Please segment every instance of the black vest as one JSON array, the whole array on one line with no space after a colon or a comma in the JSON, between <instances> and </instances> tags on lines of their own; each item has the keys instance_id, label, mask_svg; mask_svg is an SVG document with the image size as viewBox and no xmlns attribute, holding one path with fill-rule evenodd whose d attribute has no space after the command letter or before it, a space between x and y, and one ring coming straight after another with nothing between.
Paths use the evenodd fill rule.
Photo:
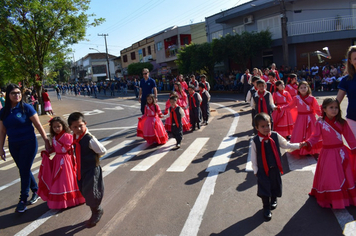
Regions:
<instances>
[{"instance_id":1,"label":"black vest","mask_svg":"<svg viewBox=\"0 0 356 236\"><path fill-rule=\"evenodd\" d=\"M272 114L272 110L270 106L270 102L269 100L270 96L268 95L271 93L267 92L265 93L264 97L266 102L267 110L268 111L264 111L263 108L263 99L262 101L258 95L257 96L257 91L256 91L253 97L255 104L256 115L258 112L259 114L258 105L260 102L261 112L264 112L270 115Z\"/></svg>"},{"instance_id":2,"label":"black vest","mask_svg":"<svg viewBox=\"0 0 356 236\"><path fill-rule=\"evenodd\" d=\"M94 168L100 164L99 161L99 155L92 150L89 146L89 143L92 138L92 137L88 132L79 142L81 149L81 171L82 173L86 171Z\"/></svg>"},{"instance_id":3,"label":"black vest","mask_svg":"<svg viewBox=\"0 0 356 236\"><path fill-rule=\"evenodd\" d=\"M194 106L194 102L193 104L194 100L192 99L190 94L188 95L189 97L189 108L191 109L195 109L200 108L200 104L197 93L195 92L193 96L195 100L195 104Z\"/></svg>"},{"instance_id":4,"label":"black vest","mask_svg":"<svg viewBox=\"0 0 356 236\"><path fill-rule=\"evenodd\" d=\"M177 121L179 125L179 127L182 127L182 117L179 111L180 111L181 108L178 106L177 106L174 111L175 111L177 117ZM171 106L169 109L170 113L170 117L172 122L172 125L176 124L177 125L174 118L172 111L173 108Z\"/></svg>"},{"instance_id":5,"label":"black vest","mask_svg":"<svg viewBox=\"0 0 356 236\"><path fill-rule=\"evenodd\" d=\"M264 146L265 147L265 151L267 163L269 167L274 166L272 167L278 168L275 156L274 155L270 142L269 140L267 144L266 142ZM257 165L259 170L264 170L264 168L262 158L261 143L258 135L256 135L253 139L254 142L256 147L257 153ZM278 151L280 160L281 160L280 146L279 143L277 133L272 131L271 136L275 143Z\"/></svg>"},{"instance_id":6,"label":"black vest","mask_svg":"<svg viewBox=\"0 0 356 236\"><path fill-rule=\"evenodd\" d=\"M207 94L207 90L206 90L201 94L202 100L202 101L201 105L204 106L205 106L209 103Z\"/></svg>"}]
</instances>

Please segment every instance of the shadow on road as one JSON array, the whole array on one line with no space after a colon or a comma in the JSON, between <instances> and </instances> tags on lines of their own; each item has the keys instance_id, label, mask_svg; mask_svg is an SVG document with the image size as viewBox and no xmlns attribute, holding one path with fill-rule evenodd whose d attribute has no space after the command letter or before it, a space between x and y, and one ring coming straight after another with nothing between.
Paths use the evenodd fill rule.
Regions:
<instances>
[{"instance_id":1,"label":"shadow on road","mask_svg":"<svg viewBox=\"0 0 356 236\"><path fill-rule=\"evenodd\" d=\"M74 225L73 225L62 227L46 233L44 234L40 234L43 236L63 235L74 235L79 232L86 228L85 221L82 222Z\"/></svg>"},{"instance_id":2,"label":"shadow on road","mask_svg":"<svg viewBox=\"0 0 356 236\"><path fill-rule=\"evenodd\" d=\"M213 233L209 236L230 236L234 235L235 236L246 235L248 234L261 225L264 221L262 217L262 210L257 211L254 215L244 219L240 221L219 233Z\"/></svg>"}]
</instances>

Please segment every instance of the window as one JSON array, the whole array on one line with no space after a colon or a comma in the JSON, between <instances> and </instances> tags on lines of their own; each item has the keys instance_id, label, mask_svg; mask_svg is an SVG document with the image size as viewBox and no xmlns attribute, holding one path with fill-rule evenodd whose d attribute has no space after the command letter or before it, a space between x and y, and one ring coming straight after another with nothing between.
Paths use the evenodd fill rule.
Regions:
<instances>
[{"instance_id":1,"label":"window","mask_svg":"<svg viewBox=\"0 0 356 236\"><path fill-rule=\"evenodd\" d=\"M157 51L158 51L162 50L163 46L162 41L161 41L157 43Z\"/></svg>"},{"instance_id":2,"label":"window","mask_svg":"<svg viewBox=\"0 0 356 236\"><path fill-rule=\"evenodd\" d=\"M217 31L211 34L211 38L214 39L220 39L223 35L223 31L221 30L219 31Z\"/></svg>"},{"instance_id":3,"label":"window","mask_svg":"<svg viewBox=\"0 0 356 236\"><path fill-rule=\"evenodd\" d=\"M93 74L102 74L107 72L106 69L106 65L95 65L97 66L92 66L93 72Z\"/></svg>"},{"instance_id":4,"label":"window","mask_svg":"<svg viewBox=\"0 0 356 236\"><path fill-rule=\"evenodd\" d=\"M127 55L124 55L123 58L123 62L127 62L128 60L127 59Z\"/></svg>"},{"instance_id":5,"label":"window","mask_svg":"<svg viewBox=\"0 0 356 236\"><path fill-rule=\"evenodd\" d=\"M149 46L147 47L148 51L148 55L151 55L151 46Z\"/></svg>"},{"instance_id":6,"label":"window","mask_svg":"<svg viewBox=\"0 0 356 236\"><path fill-rule=\"evenodd\" d=\"M147 49L143 48L142 51L143 56L145 57L146 55L146 50Z\"/></svg>"},{"instance_id":7,"label":"window","mask_svg":"<svg viewBox=\"0 0 356 236\"><path fill-rule=\"evenodd\" d=\"M269 30L272 34L272 39L275 39L282 38L281 31L281 20L280 15L260 20L257 21L257 26L258 32L265 30Z\"/></svg>"},{"instance_id":8,"label":"window","mask_svg":"<svg viewBox=\"0 0 356 236\"><path fill-rule=\"evenodd\" d=\"M233 34L240 34L245 31L245 29L244 25L241 25L233 27Z\"/></svg>"},{"instance_id":9,"label":"window","mask_svg":"<svg viewBox=\"0 0 356 236\"><path fill-rule=\"evenodd\" d=\"M132 52L131 55L131 60L135 60L136 58L135 52Z\"/></svg>"},{"instance_id":10,"label":"window","mask_svg":"<svg viewBox=\"0 0 356 236\"><path fill-rule=\"evenodd\" d=\"M180 44L185 45L189 45L189 37L183 37L182 41L184 41Z\"/></svg>"}]
</instances>

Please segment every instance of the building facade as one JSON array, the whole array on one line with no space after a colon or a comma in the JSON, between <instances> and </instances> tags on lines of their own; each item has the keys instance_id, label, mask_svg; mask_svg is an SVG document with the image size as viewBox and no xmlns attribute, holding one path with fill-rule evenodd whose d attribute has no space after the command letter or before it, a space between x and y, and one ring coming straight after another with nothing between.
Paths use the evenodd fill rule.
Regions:
<instances>
[{"instance_id":1,"label":"building facade","mask_svg":"<svg viewBox=\"0 0 356 236\"><path fill-rule=\"evenodd\" d=\"M348 46L356 44L356 1L344 0L335 1L313 0L314 1L302 0L295 1L289 0L280 1L274 0L255 0L213 15L206 18L206 24L208 43L217 38L222 37L228 34L239 34L244 31L253 32L258 32L268 29L272 34L273 43L271 48L263 51L257 56L251 59L251 67L269 67L273 61L279 66L283 64L282 35L281 18L284 13L287 18L287 29L288 55L289 66L293 66L302 67L302 65L315 64L321 64L321 62L314 52L318 50L321 51L324 47L328 47L331 54L331 59L325 59L325 62L334 63L340 63L345 56ZM225 65L226 70L235 68L228 68L229 66ZM308 63L308 52L310 56L310 60Z\"/></svg>"},{"instance_id":2,"label":"building facade","mask_svg":"<svg viewBox=\"0 0 356 236\"><path fill-rule=\"evenodd\" d=\"M108 53L109 61L109 69L108 66L106 57L106 53L89 53L84 57L77 61L72 64L72 71L71 80L77 82L88 82L90 81L94 82L101 81L105 80L110 77L114 80L115 72L115 66L114 59L117 57ZM109 77L108 71L110 71L110 75Z\"/></svg>"}]
</instances>

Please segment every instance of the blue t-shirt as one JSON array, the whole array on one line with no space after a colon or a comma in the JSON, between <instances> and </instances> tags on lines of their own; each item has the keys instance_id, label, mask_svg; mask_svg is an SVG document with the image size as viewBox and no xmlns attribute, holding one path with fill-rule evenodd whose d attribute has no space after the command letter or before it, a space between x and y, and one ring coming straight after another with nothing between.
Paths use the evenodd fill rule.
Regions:
<instances>
[{"instance_id":1,"label":"blue t-shirt","mask_svg":"<svg viewBox=\"0 0 356 236\"><path fill-rule=\"evenodd\" d=\"M142 90L142 94L141 101L144 100L145 102L147 95L152 94L153 94L153 88L157 87L156 86L156 82L152 78L148 78L146 82L144 78L140 80L140 87Z\"/></svg>"},{"instance_id":2,"label":"blue t-shirt","mask_svg":"<svg viewBox=\"0 0 356 236\"><path fill-rule=\"evenodd\" d=\"M34 138L35 138L34 128L32 124L32 122L29 118L36 114L36 112L33 107L34 106L28 105L30 104L23 103L24 107L24 111L20 108L20 104L18 103L16 107L12 108L9 115L3 120L3 125L5 126L8 137L9 142L15 142L27 140ZM3 108L0 112L0 116L4 110Z\"/></svg>"},{"instance_id":3,"label":"blue t-shirt","mask_svg":"<svg viewBox=\"0 0 356 236\"><path fill-rule=\"evenodd\" d=\"M353 78L354 79L348 79L348 76L346 76L342 78L340 84L339 82L338 88L346 92L347 93L348 101L347 113L346 117L355 121L356 121L356 73Z\"/></svg>"}]
</instances>

